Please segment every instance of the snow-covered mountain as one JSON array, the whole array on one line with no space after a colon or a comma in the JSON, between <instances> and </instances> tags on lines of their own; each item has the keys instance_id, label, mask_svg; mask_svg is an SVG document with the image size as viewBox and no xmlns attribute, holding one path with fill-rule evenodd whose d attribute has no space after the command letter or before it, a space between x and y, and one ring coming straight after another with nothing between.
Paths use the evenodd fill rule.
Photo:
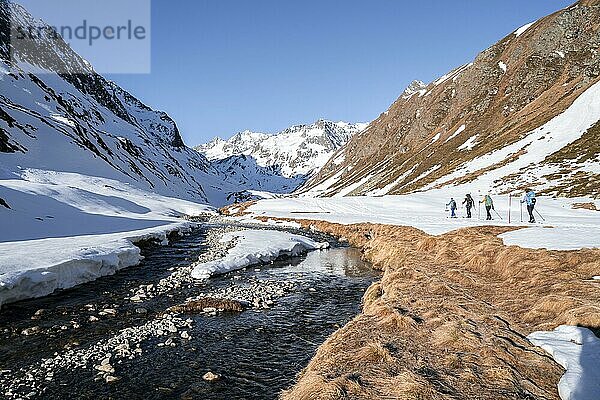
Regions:
<instances>
[{"instance_id":1,"label":"snow-covered mountain","mask_svg":"<svg viewBox=\"0 0 600 400\"><path fill-rule=\"evenodd\" d=\"M217 170L228 176L228 181L245 189L266 191L276 193L289 193L305 182L310 176L327 162L333 153L347 143L351 137L365 128L368 124L337 122L321 120L309 125L296 125L274 135L247 131L238 133L228 140L217 138L208 143L194 148L206 156Z\"/></svg>"},{"instance_id":2,"label":"snow-covered mountain","mask_svg":"<svg viewBox=\"0 0 600 400\"><path fill-rule=\"evenodd\" d=\"M466 64L427 84L415 80L390 108L339 151L301 190L309 195L329 196L402 194L420 190L463 185L471 191L492 189L497 192L509 192L531 186L544 194L571 196L600 196L600 0L582 0L571 6L516 30Z\"/></svg>"},{"instance_id":3,"label":"snow-covered mountain","mask_svg":"<svg viewBox=\"0 0 600 400\"><path fill-rule=\"evenodd\" d=\"M53 171L113 179L141 189L172 197L217 205L225 204L228 195L237 189L224 182L224 178L205 157L185 146L175 123L167 114L152 110L120 87L94 72L93 68L62 41L41 37L33 41L27 50L11 47L9 29L11 21L18 21L23 27L45 26L43 22L33 19L25 9L11 2L0 0L0 73L0 179L21 179L28 170Z\"/></svg>"}]
</instances>

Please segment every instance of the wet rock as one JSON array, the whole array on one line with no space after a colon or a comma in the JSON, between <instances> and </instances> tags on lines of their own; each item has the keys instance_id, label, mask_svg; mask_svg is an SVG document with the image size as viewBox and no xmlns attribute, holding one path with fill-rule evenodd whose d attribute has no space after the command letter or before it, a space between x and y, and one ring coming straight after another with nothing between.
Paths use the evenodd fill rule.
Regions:
<instances>
[{"instance_id":1,"label":"wet rock","mask_svg":"<svg viewBox=\"0 0 600 400\"><path fill-rule=\"evenodd\" d=\"M40 332L41 328L37 326L36 326L25 329L21 333L22 335L27 336L33 335L39 332Z\"/></svg>"},{"instance_id":2,"label":"wet rock","mask_svg":"<svg viewBox=\"0 0 600 400\"><path fill-rule=\"evenodd\" d=\"M32 320L36 320L41 318L44 314L46 314L48 310L44 309L38 309L31 318Z\"/></svg>"},{"instance_id":3,"label":"wet rock","mask_svg":"<svg viewBox=\"0 0 600 400\"><path fill-rule=\"evenodd\" d=\"M103 364L99 365L96 365L94 368L99 371L102 372L106 373L111 374L115 372L114 368L109 364Z\"/></svg>"},{"instance_id":4,"label":"wet rock","mask_svg":"<svg viewBox=\"0 0 600 400\"><path fill-rule=\"evenodd\" d=\"M202 378L206 381L210 382L217 381L221 379L221 375L220 375L210 371L205 374L204 374Z\"/></svg>"}]
</instances>

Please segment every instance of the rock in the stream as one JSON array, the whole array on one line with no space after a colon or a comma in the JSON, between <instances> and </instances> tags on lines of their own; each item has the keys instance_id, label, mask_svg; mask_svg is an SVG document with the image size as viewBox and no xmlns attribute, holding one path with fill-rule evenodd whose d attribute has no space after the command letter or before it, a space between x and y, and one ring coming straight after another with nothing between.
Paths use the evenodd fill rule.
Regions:
<instances>
[{"instance_id":1,"label":"rock in the stream","mask_svg":"<svg viewBox=\"0 0 600 400\"><path fill-rule=\"evenodd\" d=\"M31 318L32 320L36 320L41 318L47 311L46 309L38 309Z\"/></svg>"},{"instance_id":2,"label":"rock in the stream","mask_svg":"<svg viewBox=\"0 0 600 400\"><path fill-rule=\"evenodd\" d=\"M210 371L203 375L203 379L206 381L210 382L219 380L221 377L220 375Z\"/></svg>"},{"instance_id":3,"label":"rock in the stream","mask_svg":"<svg viewBox=\"0 0 600 400\"><path fill-rule=\"evenodd\" d=\"M109 364L102 364L100 365L96 365L95 368L98 371L106 373L111 374L115 372L114 368Z\"/></svg>"},{"instance_id":4,"label":"rock in the stream","mask_svg":"<svg viewBox=\"0 0 600 400\"><path fill-rule=\"evenodd\" d=\"M36 326L25 329L21 333L22 335L27 336L33 335L39 332L40 331L40 327Z\"/></svg>"}]
</instances>

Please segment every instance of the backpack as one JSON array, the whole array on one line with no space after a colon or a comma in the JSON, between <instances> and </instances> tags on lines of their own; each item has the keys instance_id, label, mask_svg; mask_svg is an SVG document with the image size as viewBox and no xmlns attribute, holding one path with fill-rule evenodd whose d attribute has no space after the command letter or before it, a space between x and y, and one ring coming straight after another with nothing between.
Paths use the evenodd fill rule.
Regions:
<instances>
[{"instance_id":1,"label":"backpack","mask_svg":"<svg viewBox=\"0 0 600 400\"><path fill-rule=\"evenodd\" d=\"M532 191L528 193L527 196L531 204L531 205L535 206L537 201L535 193Z\"/></svg>"}]
</instances>

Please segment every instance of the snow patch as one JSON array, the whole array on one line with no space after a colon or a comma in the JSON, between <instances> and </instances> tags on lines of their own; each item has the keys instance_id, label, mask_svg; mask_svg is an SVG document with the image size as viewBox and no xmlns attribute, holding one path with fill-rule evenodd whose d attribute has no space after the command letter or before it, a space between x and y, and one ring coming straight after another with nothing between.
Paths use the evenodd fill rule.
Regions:
<instances>
[{"instance_id":1,"label":"snow patch","mask_svg":"<svg viewBox=\"0 0 600 400\"><path fill-rule=\"evenodd\" d=\"M477 134L468 139L467 141L460 146L459 145L458 150L463 151L469 151L473 149L476 145L477 138L479 137L479 134Z\"/></svg>"},{"instance_id":2,"label":"snow patch","mask_svg":"<svg viewBox=\"0 0 600 400\"><path fill-rule=\"evenodd\" d=\"M591 235L595 235L586 227L555 227L551 228L533 227L505 233L499 236L507 246L516 245L523 247L535 249L560 250L577 250L583 248L596 248L600 247L599 240Z\"/></svg>"},{"instance_id":3,"label":"snow patch","mask_svg":"<svg viewBox=\"0 0 600 400\"><path fill-rule=\"evenodd\" d=\"M600 119L600 104L597 100L600 96L600 83L596 83L579 96L569 108L542 126L528 133L520 140L512 144L486 154L465 163L453 172L440 179L428 186L430 188L447 183L454 179L485 169L493 165L502 163L520 153L519 157L494 170L485 173L467 185L471 186L494 187L495 183L502 181L504 177L516 173L522 173L530 168L535 168L537 163L543 162L547 156L553 154L579 138ZM456 134L450 137L447 141L453 138Z\"/></svg>"},{"instance_id":4,"label":"snow patch","mask_svg":"<svg viewBox=\"0 0 600 400\"><path fill-rule=\"evenodd\" d=\"M403 181L410 175L414 172L417 167L416 165L409 170L402 174L398 177L391 183L380 189L373 190L366 195L368 196L382 196L386 195L394 188Z\"/></svg>"},{"instance_id":5,"label":"snow patch","mask_svg":"<svg viewBox=\"0 0 600 400\"><path fill-rule=\"evenodd\" d=\"M440 166L439 164L432 167L420 175L412 181L411 182L411 183L415 183L423 179L431 174L441 168L441 164Z\"/></svg>"},{"instance_id":6,"label":"snow patch","mask_svg":"<svg viewBox=\"0 0 600 400\"><path fill-rule=\"evenodd\" d=\"M0 300L0 307L4 304L48 295L59 289L67 289L94 280L103 276L112 275L121 269L136 265L142 260L140 249L133 244L142 240L155 240L163 245L168 244L167 234L176 231L181 232L190 231L192 223L181 223L131 233L123 239L122 234L85 236L81 237L58 238L8 243L0 243L0 273Z\"/></svg>"},{"instance_id":7,"label":"snow patch","mask_svg":"<svg viewBox=\"0 0 600 400\"><path fill-rule=\"evenodd\" d=\"M75 127L76 125L77 124L73 121L67 118L60 115L54 114L55 115L51 115L51 118L58 122L62 123L71 127Z\"/></svg>"},{"instance_id":8,"label":"snow patch","mask_svg":"<svg viewBox=\"0 0 600 400\"><path fill-rule=\"evenodd\" d=\"M308 251L325 249L329 247L329 243L319 243L303 236L278 231L266 230L245 230L247 231L231 232L224 235L220 242L227 243L236 242L223 259L197 264L192 272L192 278L197 279L207 279L212 276L238 270L252 265L269 263L282 256L294 257L304 254Z\"/></svg>"},{"instance_id":9,"label":"snow patch","mask_svg":"<svg viewBox=\"0 0 600 400\"><path fill-rule=\"evenodd\" d=\"M514 33L515 36L518 37L520 36L532 26L535 22L536 21L529 23L517 29Z\"/></svg>"},{"instance_id":10,"label":"snow patch","mask_svg":"<svg viewBox=\"0 0 600 400\"><path fill-rule=\"evenodd\" d=\"M339 192L334 195L334 197L344 197L360 187L366 183L371 179L373 175L369 175L360 180L360 181L347 186Z\"/></svg>"},{"instance_id":11,"label":"snow patch","mask_svg":"<svg viewBox=\"0 0 600 400\"><path fill-rule=\"evenodd\" d=\"M527 337L532 344L542 348L552 356L554 360L567 370L560 380L558 386L559 394L562 400L597 400L600 393L600 340L587 328L563 325L550 332L534 332Z\"/></svg>"},{"instance_id":12,"label":"snow patch","mask_svg":"<svg viewBox=\"0 0 600 400\"><path fill-rule=\"evenodd\" d=\"M458 128L456 132L446 139L445 142L446 143L453 139L459 135L466 129L466 125L463 124Z\"/></svg>"},{"instance_id":13,"label":"snow patch","mask_svg":"<svg viewBox=\"0 0 600 400\"><path fill-rule=\"evenodd\" d=\"M47 295L58 289L69 288L139 263L140 251L133 243L142 239L154 239L165 244L167 232L188 230L193 224L183 221L180 217L186 215L196 215L213 212L211 207L147 192L118 181L72 173L25 169L16 177L0 180L0 196L10 204L12 209L0 213L0 226L11 229L0 229L0 304Z\"/></svg>"},{"instance_id":14,"label":"snow patch","mask_svg":"<svg viewBox=\"0 0 600 400\"><path fill-rule=\"evenodd\" d=\"M496 211L505 219L490 221L461 218L453 220L447 219L444 213L444 206L452 196L457 200L466 193L472 193L476 201L479 193L487 193L488 186L471 185L467 188L463 187L450 187L405 195L376 197L359 196L338 198L289 198L270 200L262 200L248 208L247 212L254 216L278 218L323 220L334 223L349 224L365 222L416 227L430 234L436 235L467 227L491 225L504 226L522 226L520 219L520 204L513 198L510 214L512 225L508 224L508 196L493 195ZM546 228L540 225L500 235L507 245L536 248L540 246L558 250L571 250L586 247L600 247L600 212L572 208L574 203L588 202L593 200L582 198L572 199L543 197L539 195L537 207L553 228ZM459 216L465 215L459 209Z\"/></svg>"}]
</instances>

